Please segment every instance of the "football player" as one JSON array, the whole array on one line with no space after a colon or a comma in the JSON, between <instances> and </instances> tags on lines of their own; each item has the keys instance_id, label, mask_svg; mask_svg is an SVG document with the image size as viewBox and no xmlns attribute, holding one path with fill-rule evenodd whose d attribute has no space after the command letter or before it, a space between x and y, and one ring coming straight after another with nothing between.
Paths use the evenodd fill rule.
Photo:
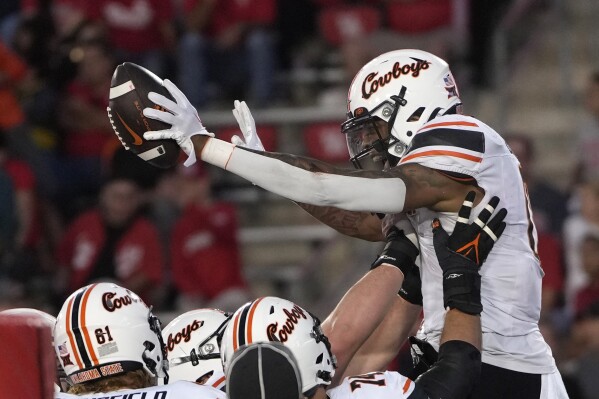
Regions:
<instances>
[{"instance_id":1,"label":"football player","mask_svg":"<svg viewBox=\"0 0 599 399\"><path fill-rule=\"evenodd\" d=\"M165 343L168 356L169 368L169 382L182 381L190 381L224 390L225 386L225 378L220 357L220 338L230 318L230 314L216 309L197 309L182 314L171 321L162 331L162 336Z\"/></svg>"},{"instance_id":2,"label":"football player","mask_svg":"<svg viewBox=\"0 0 599 399\"><path fill-rule=\"evenodd\" d=\"M348 376L335 388L333 380L336 373L342 373L354 353L341 353L323 332L318 319L300 306L284 299L271 297L260 298L243 306L236 311L223 336L222 345L222 356L227 376L227 391L230 399L276 397L280 399L293 398L294 387L301 386L300 392L304 397L317 399L380 398L466 398L479 376L481 363L480 284L479 267L504 229L505 208L489 221L492 211L499 201L495 197L489 207L480 214L476 223L458 225L451 237L444 231L439 220L435 219L433 226L435 251L444 277L443 282L444 305L448 308L442 334L438 361L415 382L396 372L365 372L374 370L363 369L360 375ZM408 268L412 268L418 250L400 231L396 230L389 235L387 245L363 279L350 289L324 324L331 324L330 328L349 331L358 345L366 340L386 311L385 306L396 296ZM479 259L465 257L454 251L476 238L480 240ZM257 351L251 346L269 341L281 343L291 352L287 355L278 348L263 344ZM460 213L466 217L470 214L470 201L466 201ZM282 387L279 381L294 381L293 376L300 383L288 383Z\"/></svg>"},{"instance_id":3,"label":"football player","mask_svg":"<svg viewBox=\"0 0 599 399\"><path fill-rule=\"evenodd\" d=\"M490 197L501 195L509 212L505 237L481 270L484 309L482 313L483 342L481 383L473 394L473 398L565 398L562 381L551 352L539 330L542 269L536 251L536 232L525 187L519 172L519 163L498 133L478 119L462 114L462 105L458 90L447 63L432 54L417 50L398 50L383 54L367 63L355 77L348 92L348 119L342 126L353 163L362 168L377 166L378 170L346 170L315 160L289 154L263 152L255 131L243 134L250 137L245 148L216 139L202 124L196 111L178 88L169 81L163 82L176 102L154 93L149 93L149 99L169 111L145 108L144 115L171 124L170 129L145 133L145 139L174 139L189 156L186 165L195 162L197 157L240 176L268 190L297 202L323 222L345 234L375 241L383 240L382 222L393 223L395 215L406 214L419 236L422 266L421 271L424 321L418 336L438 350L445 313L441 293L442 276L434 255L430 225L435 217L451 230L457 218L457 211L466 192L476 191L475 209L479 211ZM405 311L404 325L412 325L418 312ZM405 328L400 325L396 340L403 341ZM462 250L477 252L476 243ZM400 306L409 308L409 302L405 301ZM381 214L388 215L381 222Z\"/></svg>"},{"instance_id":4,"label":"football player","mask_svg":"<svg viewBox=\"0 0 599 399\"><path fill-rule=\"evenodd\" d=\"M160 323L140 297L129 290L111 283L99 283L86 286L76 291L67 298L58 316L54 330L54 344L56 353L66 374L69 385L68 393L57 393L55 399L68 399L80 397L91 398L107 398L107 393L115 392L114 397L131 398L135 397L151 399L174 397L181 399L225 399L226 395L220 390L207 386L203 386L190 382L179 381L169 385L157 386L157 379L162 378L168 383L166 348L161 336Z\"/></svg>"}]
</instances>

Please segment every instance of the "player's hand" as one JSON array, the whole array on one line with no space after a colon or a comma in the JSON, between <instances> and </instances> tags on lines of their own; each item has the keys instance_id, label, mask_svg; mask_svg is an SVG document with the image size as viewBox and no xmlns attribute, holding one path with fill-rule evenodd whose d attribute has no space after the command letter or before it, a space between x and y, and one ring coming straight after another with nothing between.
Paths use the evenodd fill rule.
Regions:
<instances>
[{"instance_id":1,"label":"player's hand","mask_svg":"<svg viewBox=\"0 0 599 399\"><path fill-rule=\"evenodd\" d=\"M419 254L419 250L417 246L413 244L411 240L407 238L403 231L398 229L397 227L393 227L387 235L387 243L380 255L375 260L371 265L371 270L383 264L388 264L396 267L400 269L404 275L404 277L410 274L410 270L415 267L415 260Z\"/></svg>"},{"instance_id":2,"label":"player's hand","mask_svg":"<svg viewBox=\"0 0 599 399\"><path fill-rule=\"evenodd\" d=\"M231 143L237 146L259 151L265 151L264 147L258 135L254 119L245 101L234 100L234 105L233 114L240 128L243 135L243 139L236 135L232 136Z\"/></svg>"},{"instance_id":3,"label":"player's hand","mask_svg":"<svg viewBox=\"0 0 599 399\"><path fill-rule=\"evenodd\" d=\"M148 95L149 100L162 107L167 111L153 108L146 108L142 111L146 117L156 119L172 126L168 129L157 131L149 131L144 134L144 138L148 140L165 139L171 139L175 140L188 157L184 164L186 166L190 166L196 162L196 157L193 143L190 138L195 135L202 135L214 137L214 134L208 132L202 124L196 110L184 94L170 80L165 79L163 84L177 102L174 102L162 95L151 91Z\"/></svg>"},{"instance_id":4,"label":"player's hand","mask_svg":"<svg viewBox=\"0 0 599 399\"><path fill-rule=\"evenodd\" d=\"M494 244L504 231L506 224L503 220L507 214L506 210L502 209L491 219L493 213L499 202L499 197L493 197L472 224L468 223L475 196L474 191L468 193L458 213L458 221L450 237L444 229L438 219L433 219L433 240L435 252L443 272L444 306L457 309L470 314L480 314L482 307L480 296L480 288L481 278L478 272L479 268L487 257Z\"/></svg>"}]
</instances>

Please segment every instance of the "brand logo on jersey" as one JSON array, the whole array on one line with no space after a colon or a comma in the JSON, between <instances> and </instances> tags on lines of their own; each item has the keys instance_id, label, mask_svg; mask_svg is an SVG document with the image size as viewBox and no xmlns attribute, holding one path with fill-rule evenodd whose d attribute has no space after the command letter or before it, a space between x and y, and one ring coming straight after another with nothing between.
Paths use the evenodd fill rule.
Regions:
<instances>
[{"instance_id":1,"label":"brand logo on jersey","mask_svg":"<svg viewBox=\"0 0 599 399\"><path fill-rule=\"evenodd\" d=\"M398 61L394 64L391 70L379 76L379 72L373 72L367 75L362 84L362 98L367 99L380 88L388 84L394 79L398 79L403 75L410 75L415 78L419 77L421 71L428 69L430 65L430 61L422 60L411 57L415 61L414 63L401 65Z\"/></svg>"},{"instance_id":2,"label":"brand logo on jersey","mask_svg":"<svg viewBox=\"0 0 599 399\"><path fill-rule=\"evenodd\" d=\"M136 303L139 301L133 298L129 295L124 296L115 298L117 293L111 292L107 292L102 295L102 303L104 307L107 311L112 312L125 306L131 305L132 303Z\"/></svg>"},{"instance_id":3,"label":"brand logo on jersey","mask_svg":"<svg viewBox=\"0 0 599 399\"><path fill-rule=\"evenodd\" d=\"M189 342L191 337L192 332L197 330L204 325L203 321L194 320L193 323L187 325L179 332L173 335L172 333L168 335L166 347L169 352L173 351L175 346L183 341L184 342Z\"/></svg>"},{"instance_id":4,"label":"brand logo on jersey","mask_svg":"<svg viewBox=\"0 0 599 399\"><path fill-rule=\"evenodd\" d=\"M284 312L287 318L279 330L279 323L273 323L267 326L267 335L269 340L274 341L282 342L283 343L287 341L289 337L293 332L300 319L300 318L307 319L307 318L303 310L296 304L291 311L284 309Z\"/></svg>"},{"instance_id":5,"label":"brand logo on jersey","mask_svg":"<svg viewBox=\"0 0 599 399\"><path fill-rule=\"evenodd\" d=\"M63 366L73 365L73 363L70 358L70 355L67 348L66 342L62 343L64 344L58 345L59 355L62 361Z\"/></svg>"},{"instance_id":6,"label":"brand logo on jersey","mask_svg":"<svg viewBox=\"0 0 599 399\"><path fill-rule=\"evenodd\" d=\"M454 273L450 274L446 277L446 280L451 279L458 278L462 276L462 274Z\"/></svg>"}]
</instances>

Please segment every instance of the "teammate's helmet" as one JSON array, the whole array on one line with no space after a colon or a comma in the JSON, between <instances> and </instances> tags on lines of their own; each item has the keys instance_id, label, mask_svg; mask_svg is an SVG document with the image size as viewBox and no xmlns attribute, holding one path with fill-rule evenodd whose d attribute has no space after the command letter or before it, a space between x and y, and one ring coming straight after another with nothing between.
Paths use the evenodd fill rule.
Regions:
<instances>
[{"instance_id":1,"label":"teammate's helmet","mask_svg":"<svg viewBox=\"0 0 599 399\"><path fill-rule=\"evenodd\" d=\"M80 288L68 297L58 315L54 333L54 348L71 384L78 384L141 369L153 376L168 379L167 371L166 351L161 334L159 321L139 296L129 290L112 283L97 283Z\"/></svg>"},{"instance_id":2,"label":"teammate's helmet","mask_svg":"<svg viewBox=\"0 0 599 399\"><path fill-rule=\"evenodd\" d=\"M342 132L346 134L346 139L351 159L356 167L363 167L366 161L379 161L386 156L392 163L404 155L413 137L421 126L438 115L442 115L453 107L461 104L457 87L447 63L439 57L424 51L406 49L385 53L368 62L355 76L348 92L348 119L342 125ZM391 135L381 134L381 129L386 126ZM395 157L388 157L387 153Z\"/></svg>"},{"instance_id":3,"label":"teammate's helmet","mask_svg":"<svg viewBox=\"0 0 599 399\"><path fill-rule=\"evenodd\" d=\"M299 364L302 383L302 390L305 396L310 397L318 386L330 384L335 372L336 364L335 358L331 352L328 339L323 333L318 319L307 311L290 301L275 297L263 297L244 305L235 312L224 333L221 345L221 356L226 373L234 352L239 348L252 343L272 341L280 342L290 349Z\"/></svg>"},{"instance_id":4,"label":"teammate's helmet","mask_svg":"<svg viewBox=\"0 0 599 399\"><path fill-rule=\"evenodd\" d=\"M216 309L200 309L187 312L179 316L172 321L163 329L162 334L168 353L170 382L185 381L199 382L207 377L210 377L203 383L219 389L225 386L224 372L220 358L220 338L230 318L228 314Z\"/></svg>"}]
</instances>

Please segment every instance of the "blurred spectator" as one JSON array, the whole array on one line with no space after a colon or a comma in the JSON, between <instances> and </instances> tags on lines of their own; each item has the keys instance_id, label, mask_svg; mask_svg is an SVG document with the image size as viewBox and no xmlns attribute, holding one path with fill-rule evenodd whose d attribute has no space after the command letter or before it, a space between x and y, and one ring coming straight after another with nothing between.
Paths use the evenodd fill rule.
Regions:
<instances>
[{"instance_id":1,"label":"blurred spectator","mask_svg":"<svg viewBox=\"0 0 599 399\"><path fill-rule=\"evenodd\" d=\"M7 296L17 300L24 293L32 300L48 301L51 294L51 286L46 274L50 271L51 259L49 245L45 231L45 223L42 212L45 208L37 193L37 182L32 170L26 161L19 159L12 155L6 145L6 137L0 130L0 203L0 224L2 224L0 242L0 279L3 283L11 285L13 293ZM5 288L0 281L0 291Z\"/></svg>"},{"instance_id":2,"label":"blurred spectator","mask_svg":"<svg viewBox=\"0 0 599 399\"><path fill-rule=\"evenodd\" d=\"M174 17L171 1L159 0L96 0L87 2L89 18L93 21L99 22L106 28L107 34L119 61L128 61L141 65L162 77L164 76L166 71L167 53L174 48L176 40L174 27L172 21Z\"/></svg>"},{"instance_id":3,"label":"blurred spectator","mask_svg":"<svg viewBox=\"0 0 599 399\"><path fill-rule=\"evenodd\" d=\"M3 41L5 43L10 43L15 30L19 20L20 0L3 0L0 4L0 41Z\"/></svg>"},{"instance_id":4,"label":"blurred spectator","mask_svg":"<svg viewBox=\"0 0 599 399\"><path fill-rule=\"evenodd\" d=\"M591 304L599 301L599 234L588 233L583 239L580 250L582 261L582 267L586 275L588 281L586 285L581 288L576 294L575 305L575 311L576 315L581 315L588 309Z\"/></svg>"},{"instance_id":5,"label":"blurred spectator","mask_svg":"<svg viewBox=\"0 0 599 399\"><path fill-rule=\"evenodd\" d=\"M578 190L581 204L580 211L568 217L565 222L563 236L566 259L566 300L570 310L574 311L574 302L577 292L588 283L588 278L584 270L581 255L581 245L585 237L590 233L595 234L599 234L599 180L596 179L587 181L580 186Z\"/></svg>"},{"instance_id":6,"label":"blurred spectator","mask_svg":"<svg viewBox=\"0 0 599 399\"><path fill-rule=\"evenodd\" d=\"M546 180L535 173L535 150L533 141L528 137L518 134L515 134L504 137L513 154L519 159L523 180L526 184L532 207L535 225L540 232L549 232L556 235L561 235L564 221L567 215L567 210L566 206L567 200L566 196L556 187Z\"/></svg>"},{"instance_id":7,"label":"blurred spectator","mask_svg":"<svg viewBox=\"0 0 599 399\"><path fill-rule=\"evenodd\" d=\"M16 92L20 83L25 79L28 73L27 64L1 42L0 41L0 103L2 106L0 110L0 128L7 130L16 129L24 124L25 120L25 116L19 102Z\"/></svg>"},{"instance_id":8,"label":"blurred spectator","mask_svg":"<svg viewBox=\"0 0 599 399\"><path fill-rule=\"evenodd\" d=\"M469 30L468 43L469 63L472 67L472 83L476 86L482 88L487 88L493 84L493 61L493 40L497 27L513 1L514 0L476 0L468 2L469 8L468 24Z\"/></svg>"},{"instance_id":9,"label":"blurred spectator","mask_svg":"<svg viewBox=\"0 0 599 399\"><path fill-rule=\"evenodd\" d=\"M232 205L212 201L209 175L202 165L196 164L189 168L179 167L178 172L179 188L177 192L178 201L183 212L173 228L171 243L172 270L174 283L180 294L178 305L180 312L201 307L208 307L231 310L243 304L249 297L242 275L239 244L237 240L238 229L236 209Z\"/></svg>"},{"instance_id":10,"label":"blurred spectator","mask_svg":"<svg viewBox=\"0 0 599 399\"><path fill-rule=\"evenodd\" d=\"M186 95L195 106L204 106L213 101L217 91L224 91L229 98L246 98L252 106L261 106L268 105L272 98L276 68L275 39L273 31L276 15L276 0L184 0L184 32L179 44L178 63L178 84L186 89ZM249 87L249 93L241 92L245 87Z\"/></svg>"},{"instance_id":11,"label":"blurred spectator","mask_svg":"<svg viewBox=\"0 0 599 399\"><path fill-rule=\"evenodd\" d=\"M371 0L364 2L349 0L313 0L322 7L319 17L321 35L329 45L339 49L343 65L344 81L349 82L367 61L383 53L404 48L421 49L432 53L448 61L453 65L457 65L467 52L466 28L467 6L463 0ZM329 91L325 91L321 99L323 103L340 103L346 101L346 91L340 87L334 87Z\"/></svg>"},{"instance_id":12,"label":"blurred spectator","mask_svg":"<svg viewBox=\"0 0 599 399\"><path fill-rule=\"evenodd\" d=\"M467 50L467 45L465 29L467 25L465 3L460 0L383 0L385 14L387 19L388 29L374 34L369 41L370 46L381 53L401 48L415 48L431 52L455 65L457 61ZM366 60L372 58L369 54Z\"/></svg>"},{"instance_id":13,"label":"blurred spectator","mask_svg":"<svg viewBox=\"0 0 599 399\"><path fill-rule=\"evenodd\" d=\"M0 169L9 177L14 195L15 213L16 229L12 237L13 243L13 248L18 251L29 250L34 250L39 241L40 235L39 217L38 212L36 192L36 183L35 178L31 169L27 163L11 156L7 150L6 145L6 141L4 135L0 133Z\"/></svg>"},{"instance_id":14,"label":"blurred spectator","mask_svg":"<svg viewBox=\"0 0 599 399\"><path fill-rule=\"evenodd\" d=\"M587 178L594 178L599 177L599 70L591 75L586 87L584 103L585 114L578 127L575 152L578 163L576 167L574 179L574 184L580 183Z\"/></svg>"},{"instance_id":15,"label":"blurred spectator","mask_svg":"<svg viewBox=\"0 0 599 399\"><path fill-rule=\"evenodd\" d=\"M57 251L57 260L61 268L58 283L63 294L68 294L80 287L95 281L114 280L143 296L146 301L160 294L157 289L161 283L163 261L157 229L140 213L143 197L142 191L136 182L127 177L118 175L112 177L103 185L97 207L82 214L69 225Z\"/></svg>"},{"instance_id":16,"label":"blurred spectator","mask_svg":"<svg viewBox=\"0 0 599 399\"><path fill-rule=\"evenodd\" d=\"M14 192L11 179L4 169L0 167L0 259L2 259L5 252L12 247L12 241L16 232L16 228L14 196Z\"/></svg>"},{"instance_id":17,"label":"blurred spectator","mask_svg":"<svg viewBox=\"0 0 599 399\"><path fill-rule=\"evenodd\" d=\"M39 149L32 138L31 131L22 108L18 94L23 84L27 82L30 77L30 71L22 59L0 42L0 131L5 137L12 154L27 161L34 172L40 184L43 194L49 195L54 192L55 182L49 163L41 155Z\"/></svg>"},{"instance_id":18,"label":"blurred spectator","mask_svg":"<svg viewBox=\"0 0 599 399\"><path fill-rule=\"evenodd\" d=\"M107 117L108 95L112 75L115 65L115 61L108 47L98 44L91 44L80 48L82 52L76 79L69 85L61 107L60 116L61 127L64 131L63 146L63 156L58 159L58 174L61 184L61 189L59 196L64 213L69 217L71 212L77 211L77 200L81 197L96 195L100 186L102 175L102 162L107 158L105 154L115 148L118 142Z\"/></svg>"},{"instance_id":19,"label":"blurred spectator","mask_svg":"<svg viewBox=\"0 0 599 399\"><path fill-rule=\"evenodd\" d=\"M597 370L599 370L599 301L595 301L582 313L578 317L572 329L571 336L567 343L570 359L562 369L562 374L571 399L592 399L596 398L599 391L599 380L597 377Z\"/></svg>"}]
</instances>

